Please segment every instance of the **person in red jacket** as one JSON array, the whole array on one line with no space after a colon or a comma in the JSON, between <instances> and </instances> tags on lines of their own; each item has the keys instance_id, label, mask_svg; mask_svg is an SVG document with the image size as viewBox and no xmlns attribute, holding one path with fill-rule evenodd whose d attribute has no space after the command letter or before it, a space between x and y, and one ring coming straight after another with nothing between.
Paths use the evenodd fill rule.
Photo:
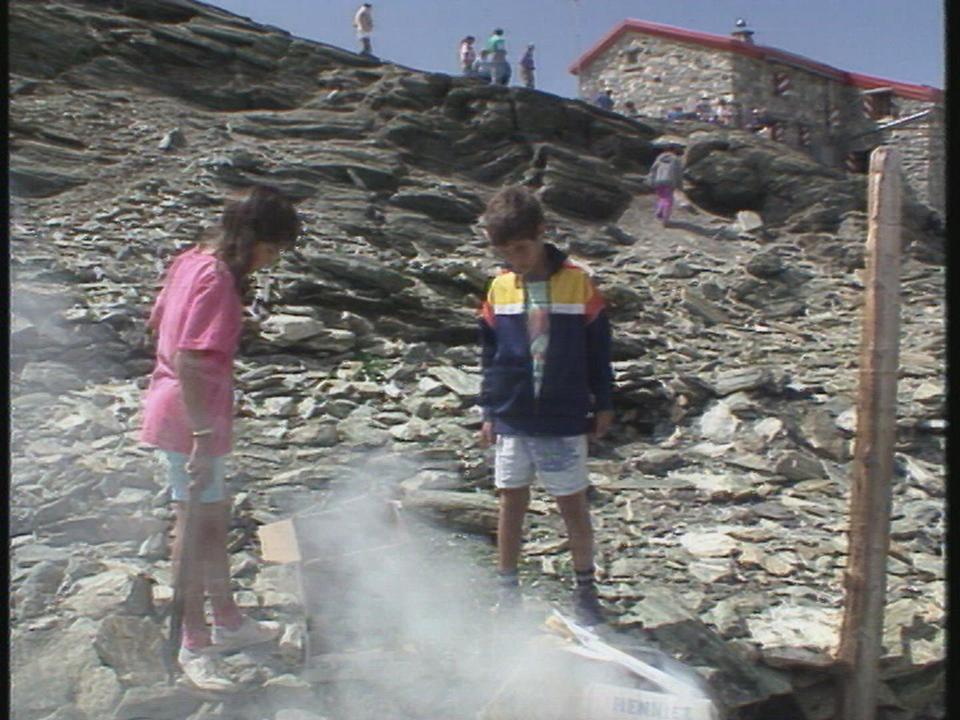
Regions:
<instances>
[{"instance_id":1,"label":"person in red jacket","mask_svg":"<svg viewBox=\"0 0 960 720\"><path fill-rule=\"evenodd\" d=\"M544 238L544 214L538 199L526 189L516 186L503 189L489 202L482 221L494 251L509 267L490 282L481 311L480 324L482 377L480 399L483 417L479 440L484 447L495 443L495 483L499 497L498 543L499 611L518 607L521 601L517 570L522 539L522 523L530 498L530 485L536 475L556 500L568 532L576 580L572 607L579 622L592 626L604 620L594 581L593 534L587 498L589 483L586 466L588 437L601 438L612 426L612 371L610 361L610 328L603 299L587 272Z\"/></svg>"}]
</instances>

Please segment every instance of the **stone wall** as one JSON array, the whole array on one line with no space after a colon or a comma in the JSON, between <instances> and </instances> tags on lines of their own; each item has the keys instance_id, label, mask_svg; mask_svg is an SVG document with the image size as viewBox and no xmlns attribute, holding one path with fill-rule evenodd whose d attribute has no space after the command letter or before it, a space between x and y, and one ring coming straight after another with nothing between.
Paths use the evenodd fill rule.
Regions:
<instances>
[{"instance_id":1,"label":"stone wall","mask_svg":"<svg viewBox=\"0 0 960 720\"><path fill-rule=\"evenodd\" d=\"M638 33L624 33L588 66L582 69L578 78L581 98L591 101L604 88L612 88L617 110L622 110L624 101L633 100L642 116L663 117L671 107L678 104L691 111L702 96L713 100L722 96L731 101L732 72L728 53L720 53L692 44L681 43Z\"/></svg>"},{"instance_id":2,"label":"stone wall","mask_svg":"<svg viewBox=\"0 0 960 720\"><path fill-rule=\"evenodd\" d=\"M940 213L943 218L946 214L945 207L946 203L945 186L946 180L945 137L944 114L942 107L938 106L933 109L928 125L928 162L927 191L926 202ZM920 199L924 199L922 194Z\"/></svg>"},{"instance_id":3,"label":"stone wall","mask_svg":"<svg viewBox=\"0 0 960 720\"><path fill-rule=\"evenodd\" d=\"M722 53L729 56L729 62L733 70L733 92L735 99L747 114L751 108L766 108L768 115L777 120L784 130L780 140L794 148L803 148L822 163L833 164L837 159L830 127L830 112L836 108L841 111L841 124L849 113L848 101L843 96L844 86L825 76L786 65L731 53ZM781 95L775 92L777 74L790 78L789 90ZM802 129L809 131L809 140L805 146L802 138Z\"/></svg>"},{"instance_id":4,"label":"stone wall","mask_svg":"<svg viewBox=\"0 0 960 720\"><path fill-rule=\"evenodd\" d=\"M945 142L942 110L933 107L931 114L921 119L902 126L879 132L871 135L872 146L883 144L895 145L900 151L902 171L906 182L917 198L941 213L945 214ZM906 116L929 108L921 101L908 101L910 108L899 114Z\"/></svg>"},{"instance_id":5,"label":"stone wall","mask_svg":"<svg viewBox=\"0 0 960 720\"><path fill-rule=\"evenodd\" d=\"M890 120L934 107L936 117L893 130L876 132L877 120L865 116L861 89L808 69L636 32L626 31L578 73L580 98L591 102L605 88L612 89L617 111L623 111L625 101L633 101L640 116L663 117L676 104L691 112L705 98L714 108L719 98L733 104L739 125L748 122L752 107L762 108L782 126L781 142L807 152L817 160L829 165L841 165L850 151L865 152L884 142L900 145L906 182L918 197L943 213L944 193L944 143L942 111L930 103L893 95ZM785 94L775 91L777 75L790 77L790 88Z\"/></svg>"},{"instance_id":6,"label":"stone wall","mask_svg":"<svg viewBox=\"0 0 960 720\"><path fill-rule=\"evenodd\" d=\"M842 143L845 151L868 153L878 146L886 144L896 146L900 152L903 175L909 191L919 200L941 213L945 214L945 141L942 109L925 101L894 96L891 115L879 121L885 123L928 110L932 111L928 116L888 130L875 130L879 122L867 118L862 114L844 128L846 140Z\"/></svg>"}]
</instances>

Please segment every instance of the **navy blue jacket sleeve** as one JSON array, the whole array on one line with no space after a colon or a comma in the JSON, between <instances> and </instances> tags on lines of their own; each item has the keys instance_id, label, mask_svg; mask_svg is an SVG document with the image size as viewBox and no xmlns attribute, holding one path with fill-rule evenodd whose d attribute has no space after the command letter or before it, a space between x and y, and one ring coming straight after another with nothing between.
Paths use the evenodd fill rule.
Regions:
<instances>
[{"instance_id":1,"label":"navy blue jacket sleeve","mask_svg":"<svg viewBox=\"0 0 960 720\"><path fill-rule=\"evenodd\" d=\"M588 374L589 386L594 399L594 411L612 410L613 371L611 365L611 330L607 313L604 308L586 325Z\"/></svg>"}]
</instances>

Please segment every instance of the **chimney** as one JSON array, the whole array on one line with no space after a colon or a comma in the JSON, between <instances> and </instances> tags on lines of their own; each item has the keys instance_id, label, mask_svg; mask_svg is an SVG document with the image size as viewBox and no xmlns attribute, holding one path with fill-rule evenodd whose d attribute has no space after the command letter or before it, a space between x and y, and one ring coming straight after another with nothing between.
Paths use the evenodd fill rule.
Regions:
<instances>
[{"instance_id":1,"label":"chimney","mask_svg":"<svg viewBox=\"0 0 960 720\"><path fill-rule=\"evenodd\" d=\"M734 38L748 44L754 44L753 37L754 31L748 28L746 20L742 18L737 18L734 31L731 34Z\"/></svg>"}]
</instances>

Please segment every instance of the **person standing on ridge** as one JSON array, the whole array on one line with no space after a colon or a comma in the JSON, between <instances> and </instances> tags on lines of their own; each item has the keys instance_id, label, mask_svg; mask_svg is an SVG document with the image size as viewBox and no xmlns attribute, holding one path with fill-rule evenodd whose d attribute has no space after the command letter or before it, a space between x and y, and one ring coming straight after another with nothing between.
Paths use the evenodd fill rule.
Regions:
<instances>
[{"instance_id":1,"label":"person standing on ridge","mask_svg":"<svg viewBox=\"0 0 960 720\"><path fill-rule=\"evenodd\" d=\"M371 3L363 3L359 8L354 16L353 25L357 33L357 37L361 42L361 54L372 55L372 48L371 35L374 27Z\"/></svg>"},{"instance_id":2,"label":"person standing on ridge","mask_svg":"<svg viewBox=\"0 0 960 720\"><path fill-rule=\"evenodd\" d=\"M535 80L534 76L535 66L533 54L534 52L534 44L530 43L527 47L525 52L520 61L521 77L523 84L526 88L534 89L535 85Z\"/></svg>"},{"instance_id":3,"label":"person standing on ridge","mask_svg":"<svg viewBox=\"0 0 960 720\"><path fill-rule=\"evenodd\" d=\"M474 36L468 35L461 41L459 51L459 59L462 73L466 76L471 76L475 75L475 65L477 58L477 54L474 46L475 40Z\"/></svg>"},{"instance_id":4,"label":"person standing on ridge","mask_svg":"<svg viewBox=\"0 0 960 720\"><path fill-rule=\"evenodd\" d=\"M683 119L683 106L679 104L676 104L668 111L665 117L669 121L673 121Z\"/></svg>"},{"instance_id":5,"label":"person standing on ridge","mask_svg":"<svg viewBox=\"0 0 960 720\"><path fill-rule=\"evenodd\" d=\"M479 439L483 448L495 444L494 480L499 498L498 541L498 614L508 615L518 610L522 602L518 579L523 522L530 499L530 486L536 475L556 501L568 534L576 581L572 601L577 622L592 626L604 622L595 584L593 532L587 497L589 482L587 468L588 437L604 437L613 422L610 326L603 299L585 269L571 261L558 247L544 241L544 213L539 201L528 189L513 185L498 192L487 205L483 218L485 233L495 253L506 263L506 269L489 283L479 316L482 374L480 400L483 417Z\"/></svg>"},{"instance_id":6,"label":"person standing on ridge","mask_svg":"<svg viewBox=\"0 0 960 720\"><path fill-rule=\"evenodd\" d=\"M178 254L169 269L147 324L156 337L156 364L143 400L142 443L155 448L166 469L176 515L173 561L183 604L179 637L170 638L179 646L177 661L191 685L205 690L232 691L238 688L216 665L216 654L275 639L282 629L278 622L258 622L241 613L232 594L227 546L230 504L225 483L225 458L231 449L234 408L233 361L241 336L245 302L250 274L274 264L284 250L293 247L300 231L300 221L292 203L277 190L266 186L253 188L242 198L226 204L218 231L209 231L196 245ZM213 619L212 633L207 627L204 609L204 594L210 597Z\"/></svg>"},{"instance_id":7,"label":"person standing on ridge","mask_svg":"<svg viewBox=\"0 0 960 720\"><path fill-rule=\"evenodd\" d=\"M493 73L492 64L489 59L490 55L489 50L482 49L474 66L474 75L488 83L493 83Z\"/></svg>"},{"instance_id":8,"label":"person standing on ridge","mask_svg":"<svg viewBox=\"0 0 960 720\"><path fill-rule=\"evenodd\" d=\"M679 156L680 148L671 147L660 154L653 163L648 175L648 184L653 187L657 197L655 217L660 220L664 227L668 226L673 206L675 190L680 189L682 185L682 168Z\"/></svg>"},{"instance_id":9,"label":"person standing on ridge","mask_svg":"<svg viewBox=\"0 0 960 720\"><path fill-rule=\"evenodd\" d=\"M612 90L608 88L598 93L594 101L596 106L607 111L613 111L615 104L612 94Z\"/></svg>"},{"instance_id":10,"label":"person standing on ridge","mask_svg":"<svg viewBox=\"0 0 960 720\"><path fill-rule=\"evenodd\" d=\"M493 82L502 85L508 85L511 73L510 65L507 61L507 53L503 29L496 28L486 42L485 49L489 52L492 71Z\"/></svg>"},{"instance_id":11,"label":"person standing on ridge","mask_svg":"<svg viewBox=\"0 0 960 720\"><path fill-rule=\"evenodd\" d=\"M734 125L733 118L733 109L726 99L722 97L718 98L715 111L716 121L720 126L730 127Z\"/></svg>"}]
</instances>

